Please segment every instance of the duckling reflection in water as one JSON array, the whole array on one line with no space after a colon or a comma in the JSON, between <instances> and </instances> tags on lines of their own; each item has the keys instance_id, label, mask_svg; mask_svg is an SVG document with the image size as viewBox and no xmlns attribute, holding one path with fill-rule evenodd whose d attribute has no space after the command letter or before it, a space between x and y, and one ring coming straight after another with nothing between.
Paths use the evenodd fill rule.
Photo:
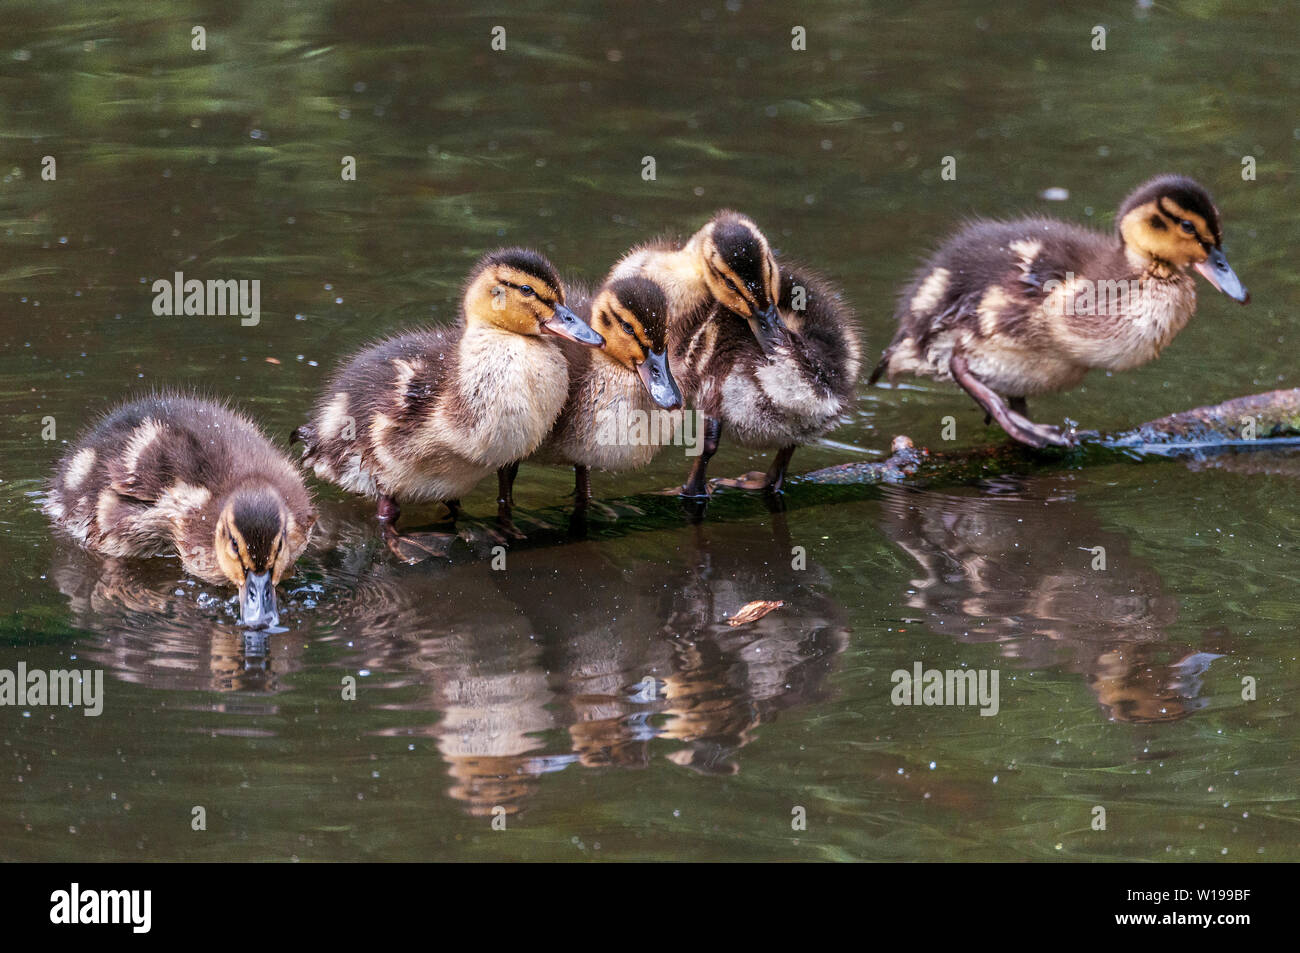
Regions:
<instances>
[{"instance_id":1,"label":"duckling reflection in water","mask_svg":"<svg viewBox=\"0 0 1300 953\"><path fill-rule=\"evenodd\" d=\"M922 612L929 627L965 642L998 642L1001 655L1032 669L1063 668L1082 674L1110 717L1120 721L1167 721L1182 718L1203 706L1200 675L1217 654L1170 642L1166 630L1177 622L1178 604L1154 569L1130 554L1127 539L1103 529L1094 513L1073 499L1075 484L1069 476L1032 480L1005 478L986 484L982 495L922 491L892 487L884 489L881 530L916 561L924 574L913 581L906 604ZM1096 546L1104 550L1107 570L1093 568Z\"/></svg>"},{"instance_id":2,"label":"duckling reflection in water","mask_svg":"<svg viewBox=\"0 0 1300 953\"><path fill-rule=\"evenodd\" d=\"M752 739L755 728L781 711L809 704L827 695L826 679L847 639L843 611L825 591L826 577L814 564L799 572L790 566L788 535L773 535L771 545L755 546L751 526L717 526L713 535L699 537L689 566L670 558L617 560L595 542L512 553L509 572L491 574L485 586L481 564L453 564L435 578L391 564L374 565L331 625L333 639L355 647L346 668L366 667L373 673L366 697L374 701L380 688L394 693L381 707L396 719L382 734L433 738L452 781L448 793L475 816L487 816L496 808L513 815L542 793L544 775L577 764L588 768L645 767L657 751L674 762L702 772L729 773L737 770L736 752ZM725 623L740 607L759 597L784 599L787 606L752 624L733 628ZM618 582L627 571L636 571L636 587ZM673 752L653 743L658 738L680 743ZM451 603L437 595L452 590L459 596Z\"/></svg>"},{"instance_id":3,"label":"duckling reflection in water","mask_svg":"<svg viewBox=\"0 0 1300 953\"><path fill-rule=\"evenodd\" d=\"M80 549L65 547L58 550L48 573L51 580L68 601L72 623L85 633L80 651L119 680L165 691L270 694L284 689L284 677L302 668L303 640L279 638L264 629L248 629L213 622L207 594L192 580L177 580L174 563L170 566L113 558L101 558ZM246 700L236 703L244 712L257 703ZM295 609L293 595L282 611Z\"/></svg>"},{"instance_id":4,"label":"duckling reflection in water","mask_svg":"<svg viewBox=\"0 0 1300 953\"><path fill-rule=\"evenodd\" d=\"M664 755L675 763L706 773L735 773L737 751L752 740L754 730L782 710L807 705L826 696L825 680L848 638L844 612L826 591L827 577L814 562L797 571L790 564L791 543L780 516L758 541L751 525L694 526L687 561L636 561L636 588L608 584L627 570L595 544L582 543L556 550L524 553L497 582L526 615L544 649L543 659L568 710L571 747L584 766L644 766L653 754L655 739L676 741L683 746ZM751 624L733 627L726 623L742 607L758 598L783 600L786 606ZM560 579L589 595L583 607L540 597Z\"/></svg>"}]
</instances>

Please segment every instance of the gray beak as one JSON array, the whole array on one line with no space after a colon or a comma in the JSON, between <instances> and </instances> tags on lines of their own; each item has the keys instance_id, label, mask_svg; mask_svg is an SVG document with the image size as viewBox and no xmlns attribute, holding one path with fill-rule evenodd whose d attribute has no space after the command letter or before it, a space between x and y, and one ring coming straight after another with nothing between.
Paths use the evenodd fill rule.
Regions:
<instances>
[{"instance_id":1,"label":"gray beak","mask_svg":"<svg viewBox=\"0 0 1300 953\"><path fill-rule=\"evenodd\" d=\"M770 305L765 311L749 316L748 322L764 354L769 355L773 354L777 347L788 344L788 331L781 319L778 310L775 305Z\"/></svg>"},{"instance_id":2,"label":"gray beak","mask_svg":"<svg viewBox=\"0 0 1300 953\"><path fill-rule=\"evenodd\" d=\"M563 305L557 305L553 316L542 324L542 330L578 343L595 347L603 347L605 343L604 338L573 312Z\"/></svg>"},{"instance_id":3,"label":"gray beak","mask_svg":"<svg viewBox=\"0 0 1300 953\"><path fill-rule=\"evenodd\" d=\"M260 573L250 572L246 574L244 582L239 591L240 624L254 628L274 627L278 622L278 614L274 587L270 571Z\"/></svg>"},{"instance_id":4,"label":"gray beak","mask_svg":"<svg viewBox=\"0 0 1300 953\"><path fill-rule=\"evenodd\" d=\"M1244 304L1248 303L1250 299L1249 293L1231 267L1221 249L1216 247L1211 250L1208 259L1194 266L1215 288L1234 300Z\"/></svg>"},{"instance_id":5,"label":"gray beak","mask_svg":"<svg viewBox=\"0 0 1300 953\"><path fill-rule=\"evenodd\" d=\"M660 407L670 410L680 407L682 403L682 395L669 367L665 348L662 352L650 352L644 361L637 366L637 373L643 385L653 401Z\"/></svg>"}]
</instances>

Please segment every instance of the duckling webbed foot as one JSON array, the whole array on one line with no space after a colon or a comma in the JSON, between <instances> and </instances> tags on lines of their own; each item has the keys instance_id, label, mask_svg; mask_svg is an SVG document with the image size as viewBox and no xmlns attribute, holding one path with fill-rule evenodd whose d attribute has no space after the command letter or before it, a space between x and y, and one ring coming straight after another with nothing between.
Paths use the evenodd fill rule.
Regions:
<instances>
[{"instance_id":1,"label":"duckling webbed foot","mask_svg":"<svg viewBox=\"0 0 1300 953\"><path fill-rule=\"evenodd\" d=\"M412 533L400 533L390 524L385 523L383 529L384 541L390 551L400 560L410 565L414 565L432 558L450 559L451 548L458 538L457 534L428 532Z\"/></svg>"},{"instance_id":2,"label":"duckling webbed foot","mask_svg":"<svg viewBox=\"0 0 1300 953\"><path fill-rule=\"evenodd\" d=\"M740 476L733 478L716 478L713 482L716 486L732 489L739 489L751 491L762 490L766 488L768 475L762 471L750 471Z\"/></svg>"},{"instance_id":3,"label":"duckling webbed foot","mask_svg":"<svg viewBox=\"0 0 1300 953\"><path fill-rule=\"evenodd\" d=\"M1010 406L996 393L972 373L964 357L955 353L950 360L950 368L954 378L965 391L1014 439L1029 446L1041 449L1051 445L1069 447L1075 443L1071 436L1064 433L1058 428L1033 422ZM1012 398L1022 407L1027 408L1023 398Z\"/></svg>"},{"instance_id":4,"label":"duckling webbed foot","mask_svg":"<svg viewBox=\"0 0 1300 953\"><path fill-rule=\"evenodd\" d=\"M377 514L385 544L399 560L413 565L431 558L449 558L451 546L457 538L455 534L435 533L431 532L403 534L397 530L395 524L400 516L400 506L394 497L385 495L380 498L377 508Z\"/></svg>"},{"instance_id":5,"label":"duckling webbed foot","mask_svg":"<svg viewBox=\"0 0 1300 953\"><path fill-rule=\"evenodd\" d=\"M714 482L720 486L755 491L759 490L776 495L783 493L787 469L790 461L797 447L791 446L780 449L766 473L759 471L751 471L738 478L719 479Z\"/></svg>"}]
</instances>

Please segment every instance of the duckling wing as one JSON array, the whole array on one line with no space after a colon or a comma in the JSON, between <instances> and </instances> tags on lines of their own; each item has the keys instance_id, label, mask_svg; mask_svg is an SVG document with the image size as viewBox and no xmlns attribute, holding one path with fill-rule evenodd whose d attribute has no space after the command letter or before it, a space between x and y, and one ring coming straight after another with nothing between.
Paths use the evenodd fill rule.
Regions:
<instances>
[{"instance_id":1,"label":"duckling wing","mask_svg":"<svg viewBox=\"0 0 1300 953\"><path fill-rule=\"evenodd\" d=\"M165 421L146 419L131 433L119 453L106 462L108 486L121 497L147 503L156 502L179 483L199 486L205 483L205 471L209 469L206 450L199 438L188 430Z\"/></svg>"},{"instance_id":2,"label":"duckling wing","mask_svg":"<svg viewBox=\"0 0 1300 953\"><path fill-rule=\"evenodd\" d=\"M784 321L799 334L801 357L806 365L807 378L842 401L848 401L853 394L861 364L861 343L856 317L837 289L818 275L799 266L792 267L782 262L778 306Z\"/></svg>"},{"instance_id":3,"label":"duckling wing","mask_svg":"<svg viewBox=\"0 0 1300 953\"><path fill-rule=\"evenodd\" d=\"M1088 271L1106 241L1100 236L1071 224L1045 219L1027 219L1013 222L976 222L963 229L930 258L901 296L896 314L900 325L895 344L909 337L922 347L937 335L961 325L979 326L981 316L998 313L1004 331L1021 319L1030 319L1054 282L1063 281L1070 274Z\"/></svg>"}]
</instances>

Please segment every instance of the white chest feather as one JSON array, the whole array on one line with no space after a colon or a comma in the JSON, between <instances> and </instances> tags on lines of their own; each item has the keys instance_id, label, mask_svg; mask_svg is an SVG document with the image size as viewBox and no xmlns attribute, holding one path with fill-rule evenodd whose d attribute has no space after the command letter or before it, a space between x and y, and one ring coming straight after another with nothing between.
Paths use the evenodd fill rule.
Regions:
<instances>
[{"instance_id":1,"label":"white chest feather","mask_svg":"<svg viewBox=\"0 0 1300 953\"><path fill-rule=\"evenodd\" d=\"M671 412L658 407L651 401L637 376L614 362L597 359L597 367L593 371L574 411L591 415L585 424L579 446L569 448L574 460L589 466L609 470L631 469L649 464L662 446L672 443L681 418L681 411Z\"/></svg>"},{"instance_id":2,"label":"white chest feather","mask_svg":"<svg viewBox=\"0 0 1300 953\"><path fill-rule=\"evenodd\" d=\"M460 342L457 394L447 396L470 411L458 417L445 405L439 417L451 416L458 452L482 466L497 467L528 457L548 433L566 400L568 384L567 364L558 347L549 339L511 333L495 329L468 330Z\"/></svg>"},{"instance_id":3,"label":"white chest feather","mask_svg":"<svg viewBox=\"0 0 1300 953\"><path fill-rule=\"evenodd\" d=\"M1189 321L1195 309L1195 284L1184 274L1170 280L1150 279L1093 283L1097 290L1091 303L1086 296L1075 299L1077 316L1067 317L1058 336L1071 358L1085 367L1126 370L1138 367L1156 358Z\"/></svg>"}]
</instances>

